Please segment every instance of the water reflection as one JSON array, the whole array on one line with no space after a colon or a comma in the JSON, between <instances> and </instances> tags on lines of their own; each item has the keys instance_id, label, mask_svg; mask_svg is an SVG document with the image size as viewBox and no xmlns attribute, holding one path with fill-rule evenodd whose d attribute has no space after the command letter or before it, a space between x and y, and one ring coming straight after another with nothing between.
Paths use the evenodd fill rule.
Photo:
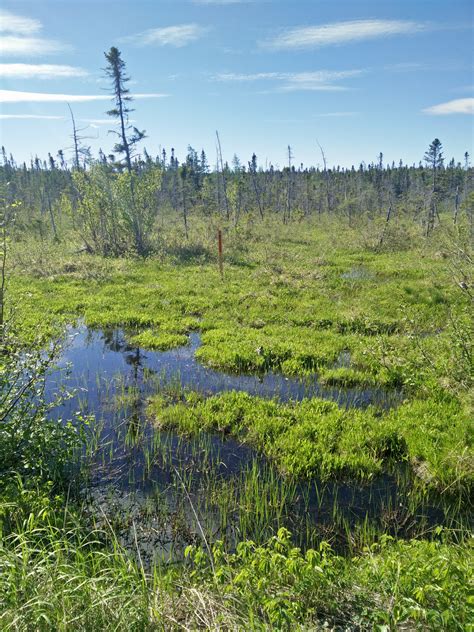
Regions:
<instances>
[{"instance_id":1,"label":"water reflection","mask_svg":"<svg viewBox=\"0 0 474 632\"><path fill-rule=\"evenodd\" d=\"M178 380L183 387L209 394L230 390L245 391L252 395L264 397L274 397L282 401L300 401L304 398L318 397L335 401L341 406L364 408L371 405L386 409L399 404L402 397L400 391L384 389L380 387L329 387L321 385L316 375L305 378L291 378L272 372L261 375L230 374L208 368L195 359L195 352L201 344L200 335L196 333L190 333L188 345L164 352L156 351L145 351L129 344L126 335L122 330L102 331L90 331L85 326L69 333L69 343L61 359L61 364L71 362L74 367L74 373L79 376L99 374L103 375L124 374L127 366L133 368L129 379L136 382L142 381L144 371L162 375L164 380ZM351 357L346 353L341 355L339 366L347 366Z\"/></svg>"},{"instance_id":2,"label":"water reflection","mask_svg":"<svg viewBox=\"0 0 474 632\"><path fill-rule=\"evenodd\" d=\"M298 484L281 477L263 457L232 439L214 435L202 435L197 438L185 439L171 432L158 431L145 418L146 398L159 387L187 388L211 394L229 390L245 391L253 395L298 401L306 397L320 397L333 400L344 406L366 407L372 404L386 409L400 403L401 393L374 388L324 388L315 376L305 379L292 379L273 373L261 376L228 374L205 367L195 359L195 352L201 343L199 333L190 334L188 346L164 352L146 351L129 343L123 330L94 331L82 326L70 331L57 370L48 377L46 393L50 400L62 386L76 389L76 394L57 408L54 414L63 419L72 418L77 409L95 417L91 430L96 447L90 470L92 489L92 512L119 515L121 503L136 517L141 515L143 532L156 534L145 546L168 552L175 546L178 532L183 547L196 537L195 513L190 511L190 501L195 504L201 521L210 534L234 538L243 537L268 537L273 529L285 525L295 533L300 545L313 545L316 532L336 539L371 520L388 532L412 535L417 528L445 522L445 511L425 502L421 510L410 501L412 479L404 468L364 484L337 482L323 484L317 480ZM124 516L116 527L125 541L130 534L131 523ZM351 356L344 352L339 359L339 366L348 366ZM261 507L261 520L255 509Z\"/></svg>"}]
</instances>

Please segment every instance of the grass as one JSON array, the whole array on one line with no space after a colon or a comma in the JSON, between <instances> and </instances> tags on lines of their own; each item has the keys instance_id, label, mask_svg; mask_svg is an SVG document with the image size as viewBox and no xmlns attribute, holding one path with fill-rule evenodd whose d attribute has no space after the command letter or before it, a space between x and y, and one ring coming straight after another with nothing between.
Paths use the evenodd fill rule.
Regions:
<instances>
[{"instance_id":1,"label":"grass","mask_svg":"<svg viewBox=\"0 0 474 632\"><path fill-rule=\"evenodd\" d=\"M428 242L421 238L376 252L367 246L370 227L355 223L352 227L327 218L283 225L269 221L257 225L243 218L239 228L224 227L225 271L221 281L215 255L215 218L192 218L190 243L183 248L181 235L169 228L160 236L167 249L150 259L113 260L73 252L77 245L39 243L27 238L13 243L7 300L16 313L22 344L33 345L59 335L63 325L81 319L90 327L119 327L135 331L129 342L160 351L184 344L190 331L201 330L203 343L196 354L203 363L232 372L275 372L302 377L315 372L326 386L402 389L405 399L398 408L387 411L346 409L319 399L282 403L236 392L206 398L173 385L173 398L157 393L149 406L158 426L178 431L183 468L170 484L181 490L178 523L194 501L207 534L217 525L204 519L206 510L216 511L223 531L237 512L239 525L224 545L209 537L210 547L190 547L185 563L143 567L138 546L122 549L108 519L101 530L91 529L69 478L76 443L56 426L45 423L40 409L28 433L32 397L12 420L12 437L21 429L25 455L21 472L8 471L0 489L0 628L7 630L42 630L317 629L375 629L466 630L472 622L474 605L468 593L474 561L467 528L462 522L472 490L471 302L456 280L456 235L438 233ZM399 529L405 507L387 506L378 527L366 520L355 524L340 517L336 497L328 533L345 528L352 555L338 555L321 539L281 530L302 492L295 480L317 476L328 483L350 479L368 482L401 462L410 466L417 477L416 493L427 500L432 490L456 497L458 511L452 515L452 530L425 531L413 493L407 516L420 522L416 540L392 539L382 532L410 533ZM261 470L252 462L237 475L217 476L222 459L212 451L209 432L233 436L265 454L271 463ZM129 448L144 451L145 476L156 464L173 469L177 463L174 437L156 430L153 450L128 435ZM122 389L110 406L134 409L136 393ZM89 434L88 456L100 449L100 431ZM300 551L293 543L306 539L315 545ZM49 459L37 459L53 445ZM7 393L9 381L0 373ZM315 493L325 495L324 485Z\"/></svg>"},{"instance_id":2,"label":"grass","mask_svg":"<svg viewBox=\"0 0 474 632\"><path fill-rule=\"evenodd\" d=\"M472 428L459 403L451 398L408 401L395 410L381 414L376 409L361 410L340 408L335 403L315 398L296 403L284 403L252 396L242 392L226 392L206 399L195 393L188 393L184 401L169 403L161 394L153 397L148 410L158 426L187 434L216 431L225 435L229 434L252 445L272 459L282 472L305 478L317 476L325 480L331 477L368 479L387 470L394 463L402 460L411 462L418 473L424 472L424 483L441 489L469 495L473 485L472 450Z\"/></svg>"},{"instance_id":3,"label":"grass","mask_svg":"<svg viewBox=\"0 0 474 632\"><path fill-rule=\"evenodd\" d=\"M212 561L201 548L188 548L189 565L175 568L159 567L150 574L143 570L115 543L110 550L103 550L104 532L94 532L84 535L79 528L68 524L60 529L52 525L41 513L20 532L0 544L3 571L0 577L1 599L0 624L3 630L113 630L121 627L129 630L244 629L334 629L345 628L371 630L385 626L389 629L466 630L472 621L473 607L468 588L473 560L472 548L440 542L396 541L386 538L351 560L337 556L326 546L303 553L292 545L288 532L281 530L265 544L258 546L250 541L241 542L234 553L227 553L219 542L211 549Z\"/></svg>"},{"instance_id":4,"label":"grass","mask_svg":"<svg viewBox=\"0 0 474 632\"><path fill-rule=\"evenodd\" d=\"M150 330L146 330L129 338L129 343L146 349L163 351L181 346L185 346L188 342L187 336L183 334L164 332Z\"/></svg>"},{"instance_id":5,"label":"grass","mask_svg":"<svg viewBox=\"0 0 474 632\"><path fill-rule=\"evenodd\" d=\"M203 344L198 353L199 358L213 367L233 371L277 370L290 375L300 375L317 370L332 370L341 350L350 351L358 382L392 383L412 381L411 366L403 373L398 366L383 365L378 342L380 337L394 347L392 356L405 357L413 347L412 333L441 331L448 327L451 310L463 310L463 297L434 248L415 247L409 251L374 254L361 246L355 233L344 227L336 238L337 227L305 224L283 227L267 226L244 234L228 232L226 239L229 259L247 237L246 265L227 264L223 283L214 262L181 264L178 268L165 259L112 261L104 268L104 260L84 254L76 255L73 262L63 249L47 251L26 265L24 252L14 257L15 269L10 291L20 313L25 337L41 328L50 334L59 323L81 318L91 327L122 327L141 328L139 343L150 348L167 349L184 342L183 334L199 328L203 333ZM449 339L435 335L436 353L443 358L449 355ZM361 264L371 274L363 278L348 278L346 272ZM433 346L433 341L424 340L421 345ZM422 384L426 376L422 375L417 385Z\"/></svg>"}]
</instances>

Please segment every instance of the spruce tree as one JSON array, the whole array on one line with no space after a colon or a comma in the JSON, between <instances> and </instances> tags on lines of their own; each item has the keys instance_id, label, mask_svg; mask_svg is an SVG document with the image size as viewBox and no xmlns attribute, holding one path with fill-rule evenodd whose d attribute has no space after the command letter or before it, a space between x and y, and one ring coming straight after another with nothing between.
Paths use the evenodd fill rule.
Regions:
<instances>
[{"instance_id":1,"label":"spruce tree","mask_svg":"<svg viewBox=\"0 0 474 632\"><path fill-rule=\"evenodd\" d=\"M441 141L436 137L430 145L428 150L425 154L424 159L428 166L432 168L433 172L433 191L436 191L437 173L439 169L443 166L444 159L442 151L443 150Z\"/></svg>"},{"instance_id":2,"label":"spruce tree","mask_svg":"<svg viewBox=\"0 0 474 632\"><path fill-rule=\"evenodd\" d=\"M121 56L120 52L116 47L112 47L108 53L104 53L108 64L105 70L106 76L112 81L112 95L116 106L106 113L119 121L120 131L110 130L110 132L116 134L120 139L113 148L113 151L118 154L124 155L125 167L130 174L132 170L132 160L134 147L145 137L145 131L140 131L135 127L129 124L129 114L134 111L129 105L133 99L128 88L126 86L130 79L126 73L126 66Z\"/></svg>"}]
</instances>

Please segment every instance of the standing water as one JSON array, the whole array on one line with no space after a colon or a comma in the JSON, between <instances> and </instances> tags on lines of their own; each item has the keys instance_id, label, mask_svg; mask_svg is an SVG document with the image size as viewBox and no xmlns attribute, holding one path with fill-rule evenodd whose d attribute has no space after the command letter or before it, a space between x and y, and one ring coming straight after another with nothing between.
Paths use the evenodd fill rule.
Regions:
<instances>
[{"instance_id":1,"label":"standing water","mask_svg":"<svg viewBox=\"0 0 474 632\"><path fill-rule=\"evenodd\" d=\"M196 360L195 353L200 344L200 334L192 333L187 346L164 352L147 351L129 344L123 330L97 331L81 326L67 331L67 340L55 371L47 378L46 393L50 401L62 388L75 393L55 408L54 414L61 419L72 419L77 411L92 417L89 430L93 452L88 459L90 483L85 493L87 510L94 525L111 526L124 546L139 550L142 558L181 556L184 547L206 535L207 540L226 539L231 543L242 536L262 541L282 526L289 528L300 546L313 546L324 537L337 547L356 545L379 529L400 535L410 535L447 520L446 512L426 502L414 502L412 476L403 468L365 484L311 481L299 483L281 476L267 460L248 447L220 435L202 434L195 438L184 438L174 433L159 431L145 417L146 398L159 389L194 390L209 395L234 389L262 397L273 397L283 401L317 397L334 400L341 406L390 408L400 402L402 394L375 388L353 388L339 389L322 387L316 376L304 379L290 379L274 372L261 376L228 374L207 368Z\"/></svg>"}]
</instances>

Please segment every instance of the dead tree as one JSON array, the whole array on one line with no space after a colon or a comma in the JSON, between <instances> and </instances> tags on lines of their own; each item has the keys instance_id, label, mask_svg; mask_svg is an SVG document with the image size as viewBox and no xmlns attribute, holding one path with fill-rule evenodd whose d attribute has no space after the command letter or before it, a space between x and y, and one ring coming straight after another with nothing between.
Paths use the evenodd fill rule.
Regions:
<instances>
[{"instance_id":1,"label":"dead tree","mask_svg":"<svg viewBox=\"0 0 474 632\"><path fill-rule=\"evenodd\" d=\"M324 168L324 176L326 192L326 197L327 209L330 213L332 207L330 187L330 177L327 168L327 163L325 153L322 147L318 141L316 141L319 147L321 154L323 162Z\"/></svg>"},{"instance_id":2,"label":"dead tree","mask_svg":"<svg viewBox=\"0 0 474 632\"><path fill-rule=\"evenodd\" d=\"M230 213L227 192L227 183L225 171L223 161L222 155L221 144L218 132L216 129L217 146L218 158L218 163L220 164L220 168L222 179L223 196L227 220L229 219Z\"/></svg>"},{"instance_id":3,"label":"dead tree","mask_svg":"<svg viewBox=\"0 0 474 632\"><path fill-rule=\"evenodd\" d=\"M293 156L291 151L291 147L289 144L287 148L288 154L288 167L287 182L286 199L286 203L285 212L283 216L284 223L290 220L291 216L291 205L292 183L292 160Z\"/></svg>"}]
</instances>

